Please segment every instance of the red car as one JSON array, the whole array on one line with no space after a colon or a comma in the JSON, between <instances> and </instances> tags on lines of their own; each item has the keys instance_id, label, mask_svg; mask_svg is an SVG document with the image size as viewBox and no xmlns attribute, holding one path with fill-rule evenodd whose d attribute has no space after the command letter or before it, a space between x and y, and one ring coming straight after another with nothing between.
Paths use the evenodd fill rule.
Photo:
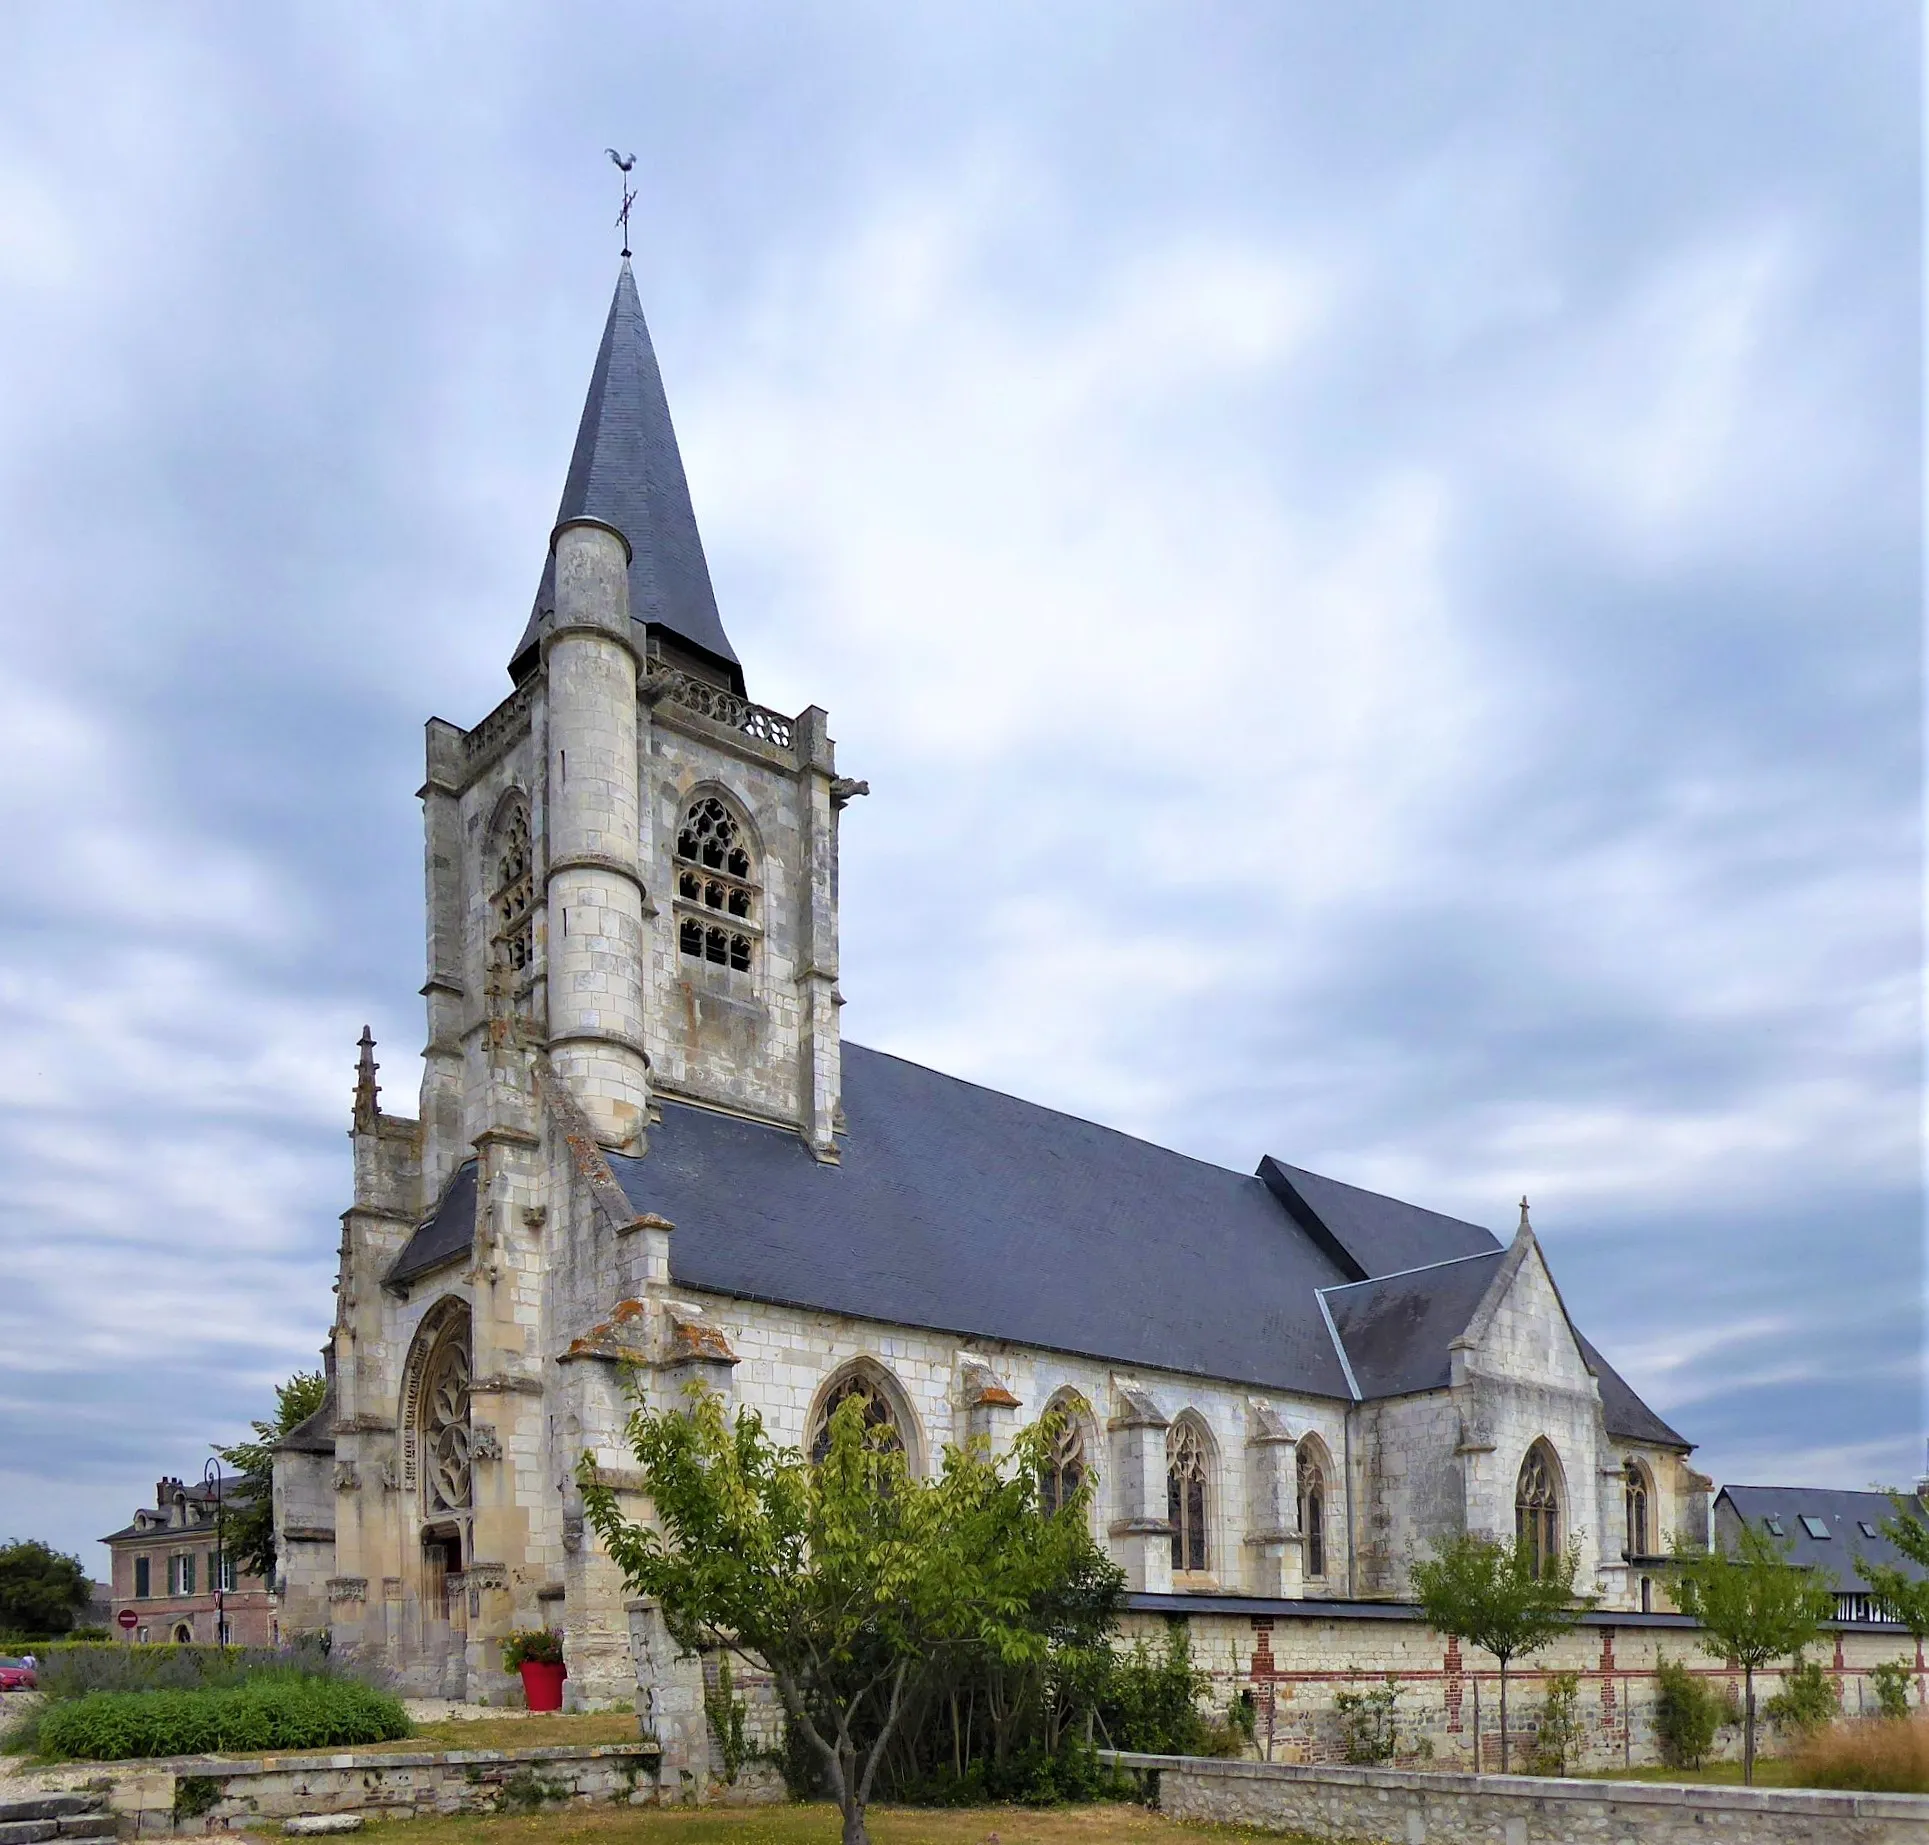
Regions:
<instances>
[{"instance_id":1,"label":"red car","mask_svg":"<svg viewBox=\"0 0 1929 1845\"><path fill-rule=\"evenodd\" d=\"M11 1658L0 1658L0 1692L37 1689L37 1676L34 1667L19 1659Z\"/></svg>"}]
</instances>

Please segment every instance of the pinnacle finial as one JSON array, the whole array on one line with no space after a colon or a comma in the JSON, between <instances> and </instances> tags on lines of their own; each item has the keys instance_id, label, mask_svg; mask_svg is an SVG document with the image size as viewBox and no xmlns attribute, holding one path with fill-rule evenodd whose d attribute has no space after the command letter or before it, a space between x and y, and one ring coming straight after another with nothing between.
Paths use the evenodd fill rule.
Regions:
<instances>
[{"instance_id":1,"label":"pinnacle finial","mask_svg":"<svg viewBox=\"0 0 1929 1845\"><path fill-rule=\"evenodd\" d=\"M1528 1200L1524 1194L1519 1205L1520 1215L1518 1231L1531 1233L1532 1229L1530 1220Z\"/></svg>"},{"instance_id":2,"label":"pinnacle finial","mask_svg":"<svg viewBox=\"0 0 1929 1845\"><path fill-rule=\"evenodd\" d=\"M359 1043L359 1053L353 1109L354 1124L358 1128L372 1128L377 1120L379 1089L375 1079L379 1066L373 1056L374 1042L370 1028L365 1024Z\"/></svg>"}]
</instances>

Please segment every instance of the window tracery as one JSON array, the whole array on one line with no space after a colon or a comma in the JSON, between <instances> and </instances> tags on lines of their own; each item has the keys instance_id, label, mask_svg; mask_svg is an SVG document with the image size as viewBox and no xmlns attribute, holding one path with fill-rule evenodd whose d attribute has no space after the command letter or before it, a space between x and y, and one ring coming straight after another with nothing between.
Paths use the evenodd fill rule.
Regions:
<instances>
[{"instance_id":1,"label":"window tracery","mask_svg":"<svg viewBox=\"0 0 1929 1845\"><path fill-rule=\"evenodd\" d=\"M1529 1449L1518 1478L1516 1496L1516 1537L1528 1552L1532 1574L1539 1579L1561 1552L1560 1511L1555 1464L1545 1441L1538 1441Z\"/></svg>"},{"instance_id":2,"label":"window tracery","mask_svg":"<svg viewBox=\"0 0 1929 1845\"><path fill-rule=\"evenodd\" d=\"M1307 1578L1320 1579L1326 1574L1324 1474L1317 1456L1301 1444L1297 1457L1297 1489L1299 1525L1302 1536L1302 1572Z\"/></svg>"},{"instance_id":3,"label":"window tracery","mask_svg":"<svg viewBox=\"0 0 1929 1845\"><path fill-rule=\"evenodd\" d=\"M752 964L752 937L749 931L728 927L731 920L755 925L758 893L753 877L753 864L742 825L719 798L713 795L697 798L686 811L675 840L677 898L685 913L679 921L679 952L688 958L747 972ZM720 920L686 912L697 908Z\"/></svg>"},{"instance_id":4,"label":"window tracery","mask_svg":"<svg viewBox=\"0 0 1929 1845\"><path fill-rule=\"evenodd\" d=\"M1624 1473L1624 1494L1626 1553L1630 1558L1652 1555L1650 1531L1650 1497L1647 1477L1639 1463L1631 1457L1626 1463Z\"/></svg>"},{"instance_id":5,"label":"window tracery","mask_svg":"<svg viewBox=\"0 0 1929 1845\"><path fill-rule=\"evenodd\" d=\"M1174 1423L1167 1442L1168 1521L1171 1526L1171 1568L1178 1573L1203 1573L1209 1568L1210 1556L1207 1525L1207 1492L1209 1457L1206 1441L1197 1423L1187 1416Z\"/></svg>"},{"instance_id":6,"label":"window tracery","mask_svg":"<svg viewBox=\"0 0 1929 1845\"><path fill-rule=\"evenodd\" d=\"M1060 1399L1051 1404L1051 1410L1059 1419L1047 1450L1040 1478L1041 1507L1047 1516L1054 1516L1075 1499L1089 1474L1083 1425L1074 1405L1067 1399Z\"/></svg>"},{"instance_id":7,"label":"window tracery","mask_svg":"<svg viewBox=\"0 0 1929 1845\"><path fill-rule=\"evenodd\" d=\"M897 1414L878 1379L860 1368L838 1379L823 1393L813 1417L809 1450L812 1463L821 1463L830 1450L830 1418L847 1399L856 1398L862 1402L861 1418L867 1437L884 1448L904 1452L906 1445Z\"/></svg>"},{"instance_id":8,"label":"window tracery","mask_svg":"<svg viewBox=\"0 0 1929 1845\"><path fill-rule=\"evenodd\" d=\"M498 821L492 849L494 880L491 898L494 926L493 945L498 966L518 975L533 964L533 867L528 804L517 797Z\"/></svg>"}]
</instances>

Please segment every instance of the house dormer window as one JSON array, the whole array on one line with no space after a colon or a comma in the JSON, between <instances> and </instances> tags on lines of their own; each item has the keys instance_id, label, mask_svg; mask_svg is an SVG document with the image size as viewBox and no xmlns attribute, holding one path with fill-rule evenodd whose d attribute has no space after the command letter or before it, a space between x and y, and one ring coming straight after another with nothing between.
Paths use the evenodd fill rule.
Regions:
<instances>
[{"instance_id":1,"label":"house dormer window","mask_svg":"<svg viewBox=\"0 0 1929 1845\"><path fill-rule=\"evenodd\" d=\"M716 795L697 798L685 812L675 843L679 950L688 959L746 972L751 969L759 906L753 864L743 824Z\"/></svg>"}]
</instances>

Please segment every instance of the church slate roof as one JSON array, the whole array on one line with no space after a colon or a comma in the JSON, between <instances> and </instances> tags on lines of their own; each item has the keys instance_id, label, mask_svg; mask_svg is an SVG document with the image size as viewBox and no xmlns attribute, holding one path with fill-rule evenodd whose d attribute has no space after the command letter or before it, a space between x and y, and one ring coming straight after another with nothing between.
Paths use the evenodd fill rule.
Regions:
<instances>
[{"instance_id":1,"label":"church slate roof","mask_svg":"<svg viewBox=\"0 0 1929 1845\"><path fill-rule=\"evenodd\" d=\"M590 517L621 531L632 550L629 578L631 616L639 631L662 631L705 656L724 672L739 694L744 690L740 664L722 626L660 372L630 266L622 263L574 446L556 523ZM545 562L530 620L512 658L511 672L520 678L554 605L554 553Z\"/></svg>"},{"instance_id":2,"label":"church slate roof","mask_svg":"<svg viewBox=\"0 0 1929 1845\"><path fill-rule=\"evenodd\" d=\"M1261 1164L1260 1174L1293 1217L1316 1240L1329 1245L1343 1267L1352 1266L1351 1281L1387 1275L1501 1248L1497 1238L1484 1228L1294 1167L1268 1156Z\"/></svg>"},{"instance_id":3,"label":"church slate roof","mask_svg":"<svg viewBox=\"0 0 1929 1845\"><path fill-rule=\"evenodd\" d=\"M686 1287L1072 1352L1079 1355L1345 1399L1348 1390L1314 1292L1345 1277L1284 1215L1263 1182L848 1042L843 1048L843 1102L849 1125L838 1166L819 1165L797 1135L666 1100L646 1158L609 1161L632 1204L673 1221L672 1276Z\"/></svg>"},{"instance_id":4,"label":"church slate roof","mask_svg":"<svg viewBox=\"0 0 1929 1845\"><path fill-rule=\"evenodd\" d=\"M1481 1253L1325 1290L1323 1296L1363 1399L1369 1400L1445 1388L1450 1382L1450 1342L1466 1329L1506 1256L1497 1246Z\"/></svg>"},{"instance_id":5,"label":"church slate roof","mask_svg":"<svg viewBox=\"0 0 1929 1845\"><path fill-rule=\"evenodd\" d=\"M794 1132L664 1098L646 1157L607 1156L630 1204L672 1221L672 1278L691 1289L1068 1352L1112 1362L1344 1399L1351 1393L1333 1338L1339 1337L1363 1399L1446 1387L1449 1341L1465 1329L1506 1253L1488 1230L1269 1159L1250 1177L850 1042L844 1044L841 1164L820 1164ZM477 1163L461 1166L386 1278L400 1286L466 1254L472 1242ZM1690 1448L1581 1337L1583 1356L1598 1377L1609 1434L1643 1444ZM1388 1268L1418 1251L1431 1262Z\"/></svg>"},{"instance_id":6,"label":"church slate roof","mask_svg":"<svg viewBox=\"0 0 1929 1845\"><path fill-rule=\"evenodd\" d=\"M388 1286L398 1287L459 1256L466 1255L472 1245L477 1192L477 1162L472 1158L459 1165L430 1216L415 1230L384 1280Z\"/></svg>"}]
</instances>

